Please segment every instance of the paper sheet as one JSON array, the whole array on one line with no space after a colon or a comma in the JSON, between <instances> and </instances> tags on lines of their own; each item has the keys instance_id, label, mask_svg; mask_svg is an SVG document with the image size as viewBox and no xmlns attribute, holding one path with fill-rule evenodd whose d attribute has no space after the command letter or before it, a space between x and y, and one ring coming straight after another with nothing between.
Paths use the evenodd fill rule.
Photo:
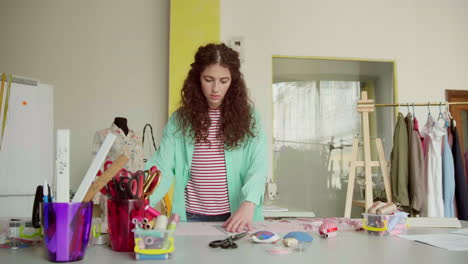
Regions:
<instances>
[{"instance_id":1,"label":"paper sheet","mask_svg":"<svg viewBox=\"0 0 468 264\"><path fill-rule=\"evenodd\" d=\"M323 218L298 218L294 219L268 220L253 223L251 234L258 231L270 231L279 234L285 234L294 231L300 231L313 233L317 233L320 226L324 220ZM182 222L177 226L176 233L178 235L196 236L215 235L229 235L236 234L225 231L222 226L222 222ZM327 220L335 222L337 224L340 231L353 231L360 230L362 226L361 219L331 218L327 218Z\"/></svg>"},{"instance_id":2,"label":"paper sheet","mask_svg":"<svg viewBox=\"0 0 468 264\"><path fill-rule=\"evenodd\" d=\"M455 231L449 232L452 234L458 234L467 235L468 237L468 228L463 228L465 229L460 229Z\"/></svg>"},{"instance_id":3,"label":"paper sheet","mask_svg":"<svg viewBox=\"0 0 468 264\"><path fill-rule=\"evenodd\" d=\"M400 235L400 237L410 240L427 244L433 246L449 250L458 251L468 251L468 237L467 235L452 233L446 234L437 234L415 235Z\"/></svg>"},{"instance_id":4,"label":"paper sheet","mask_svg":"<svg viewBox=\"0 0 468 264\"><path fill-rule=\"evenodd\" d=\"M283 208L273 205L269 206L263 206L263 211L266 212L264 211L273 212L285 212L289 210L287 208Z\"/></svg>"},{"instance_id":5,"label":"paper sheet","mask_svg":"<svg viewBox=\"0 0 468 264\"><path fill-rule=\"evenodd\" d=\"M223 223L219 222L180 222L177 226L175 233L176 235L185 236L216 236L225 235L225 233L215 227L219 226Z\"/></svg>"}]
</instances>

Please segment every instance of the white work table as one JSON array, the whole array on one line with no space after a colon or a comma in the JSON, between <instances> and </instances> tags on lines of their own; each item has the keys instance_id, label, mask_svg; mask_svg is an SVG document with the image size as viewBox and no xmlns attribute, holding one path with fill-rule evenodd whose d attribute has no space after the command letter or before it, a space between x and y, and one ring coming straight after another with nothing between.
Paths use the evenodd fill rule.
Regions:
<instances>
[{"instance_id":1,"label":"white work table","mask_svg":"<svg viewBox=\"0 0 468 264\"><path fill-rule=\"evenodd\" d=\"M100 264L135 263L207 263L221 264L272 263L362 263L382 264L386 263L393 264L412 263L437 264L468 263L468 251L450 251L396 237L383 237L371 236L364 232L347 231L339 233L337 238L331 239L323 239L315 235L311 246L303 252L297 252L287 255L270 255L266 250L273 245L265 244L253 244L246 238L236 242L240 247L236 249L215 249L208 247L208 243L213 240L226 238L222 235L216 236L176 236L174 257L168 260L149 260L135 261L132 253L113 252L109 247L93 245L89 247L83 260L75 263L95 263ZM43 246L39 246L32 248L25 248L17 250L0 249L0 263L4 264L9 263L21 264L40 263L49 263L45 256ZM409 228L408 234L447 233L455 229L433 228ZM464 228L468 228L468 222L462 222ZM188 225L192 223L182 223Z\"/></svg>"}]
</instances>

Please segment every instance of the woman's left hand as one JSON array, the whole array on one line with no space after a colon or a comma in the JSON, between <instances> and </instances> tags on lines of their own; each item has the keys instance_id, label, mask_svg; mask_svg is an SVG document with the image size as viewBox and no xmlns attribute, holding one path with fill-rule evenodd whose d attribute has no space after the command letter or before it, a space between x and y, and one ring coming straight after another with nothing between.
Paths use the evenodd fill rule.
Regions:
<instances>
[{"instance_id":1,"label":"woman's left hand","mask_svg":"<svg viewBox=\"0 0 468 264\"><path fill-rule=\"evenodd\" d=\"M229 232L235 232L239 233L244 231L244 228L247 228L248 232L252 230L252 220L254 212L255 207L255 203L250 202L246 201L241 204L241 205L236 211L223 225L224 228Z\"/></svg>"}]
</instances>

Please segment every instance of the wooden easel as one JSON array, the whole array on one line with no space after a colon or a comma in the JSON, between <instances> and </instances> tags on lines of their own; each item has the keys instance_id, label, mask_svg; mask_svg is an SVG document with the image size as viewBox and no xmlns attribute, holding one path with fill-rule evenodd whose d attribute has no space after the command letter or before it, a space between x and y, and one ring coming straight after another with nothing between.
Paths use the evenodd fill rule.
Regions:
<instances>
[{"instance_id":1,"label":"wooden easel","mask_svg":"<svg viewBox=\"0 0 468 264\"><path fill-rule=\"evenodd\" d=\"M362 116L364 150L364 161L358 161L359 138L354 138L352 146L352 151L349 176L344 217L350 218L352 205L361 206L367 210L373 203L372 174L372 167L380 167L383 177L386 194L388 202L392 202L392 197L388 167L388 163L385 158L383 146L382 142L380 138L376 138L376 145L379 161L372 161L371 156L369 124L369 113L375 111L375 107L374 100L367 99L367 92L363 91L361 94L362 98L358 102L358 106L357 110ZM365 201L352 201L353 194L354 190L356 170L359 167L365 167Z\"/></svg>"}]
</instances>

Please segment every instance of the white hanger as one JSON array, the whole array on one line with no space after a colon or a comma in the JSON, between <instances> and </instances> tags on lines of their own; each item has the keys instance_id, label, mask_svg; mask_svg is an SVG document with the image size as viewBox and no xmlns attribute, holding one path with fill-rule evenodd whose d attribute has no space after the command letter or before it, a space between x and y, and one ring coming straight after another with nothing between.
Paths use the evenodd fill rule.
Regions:
<instances>
[{"instance_id":1,"label":"white hanger","mask_svg":"<svg viewBox=\"0 0 468 264\"><path fill-rule=\"evenodd\" d=\"M449 102L446 102L446 112L448 119L448 121L453 121L453 127L456 127L456 121L451 114L449 108Z\"/></svg>"}]
</instances>

